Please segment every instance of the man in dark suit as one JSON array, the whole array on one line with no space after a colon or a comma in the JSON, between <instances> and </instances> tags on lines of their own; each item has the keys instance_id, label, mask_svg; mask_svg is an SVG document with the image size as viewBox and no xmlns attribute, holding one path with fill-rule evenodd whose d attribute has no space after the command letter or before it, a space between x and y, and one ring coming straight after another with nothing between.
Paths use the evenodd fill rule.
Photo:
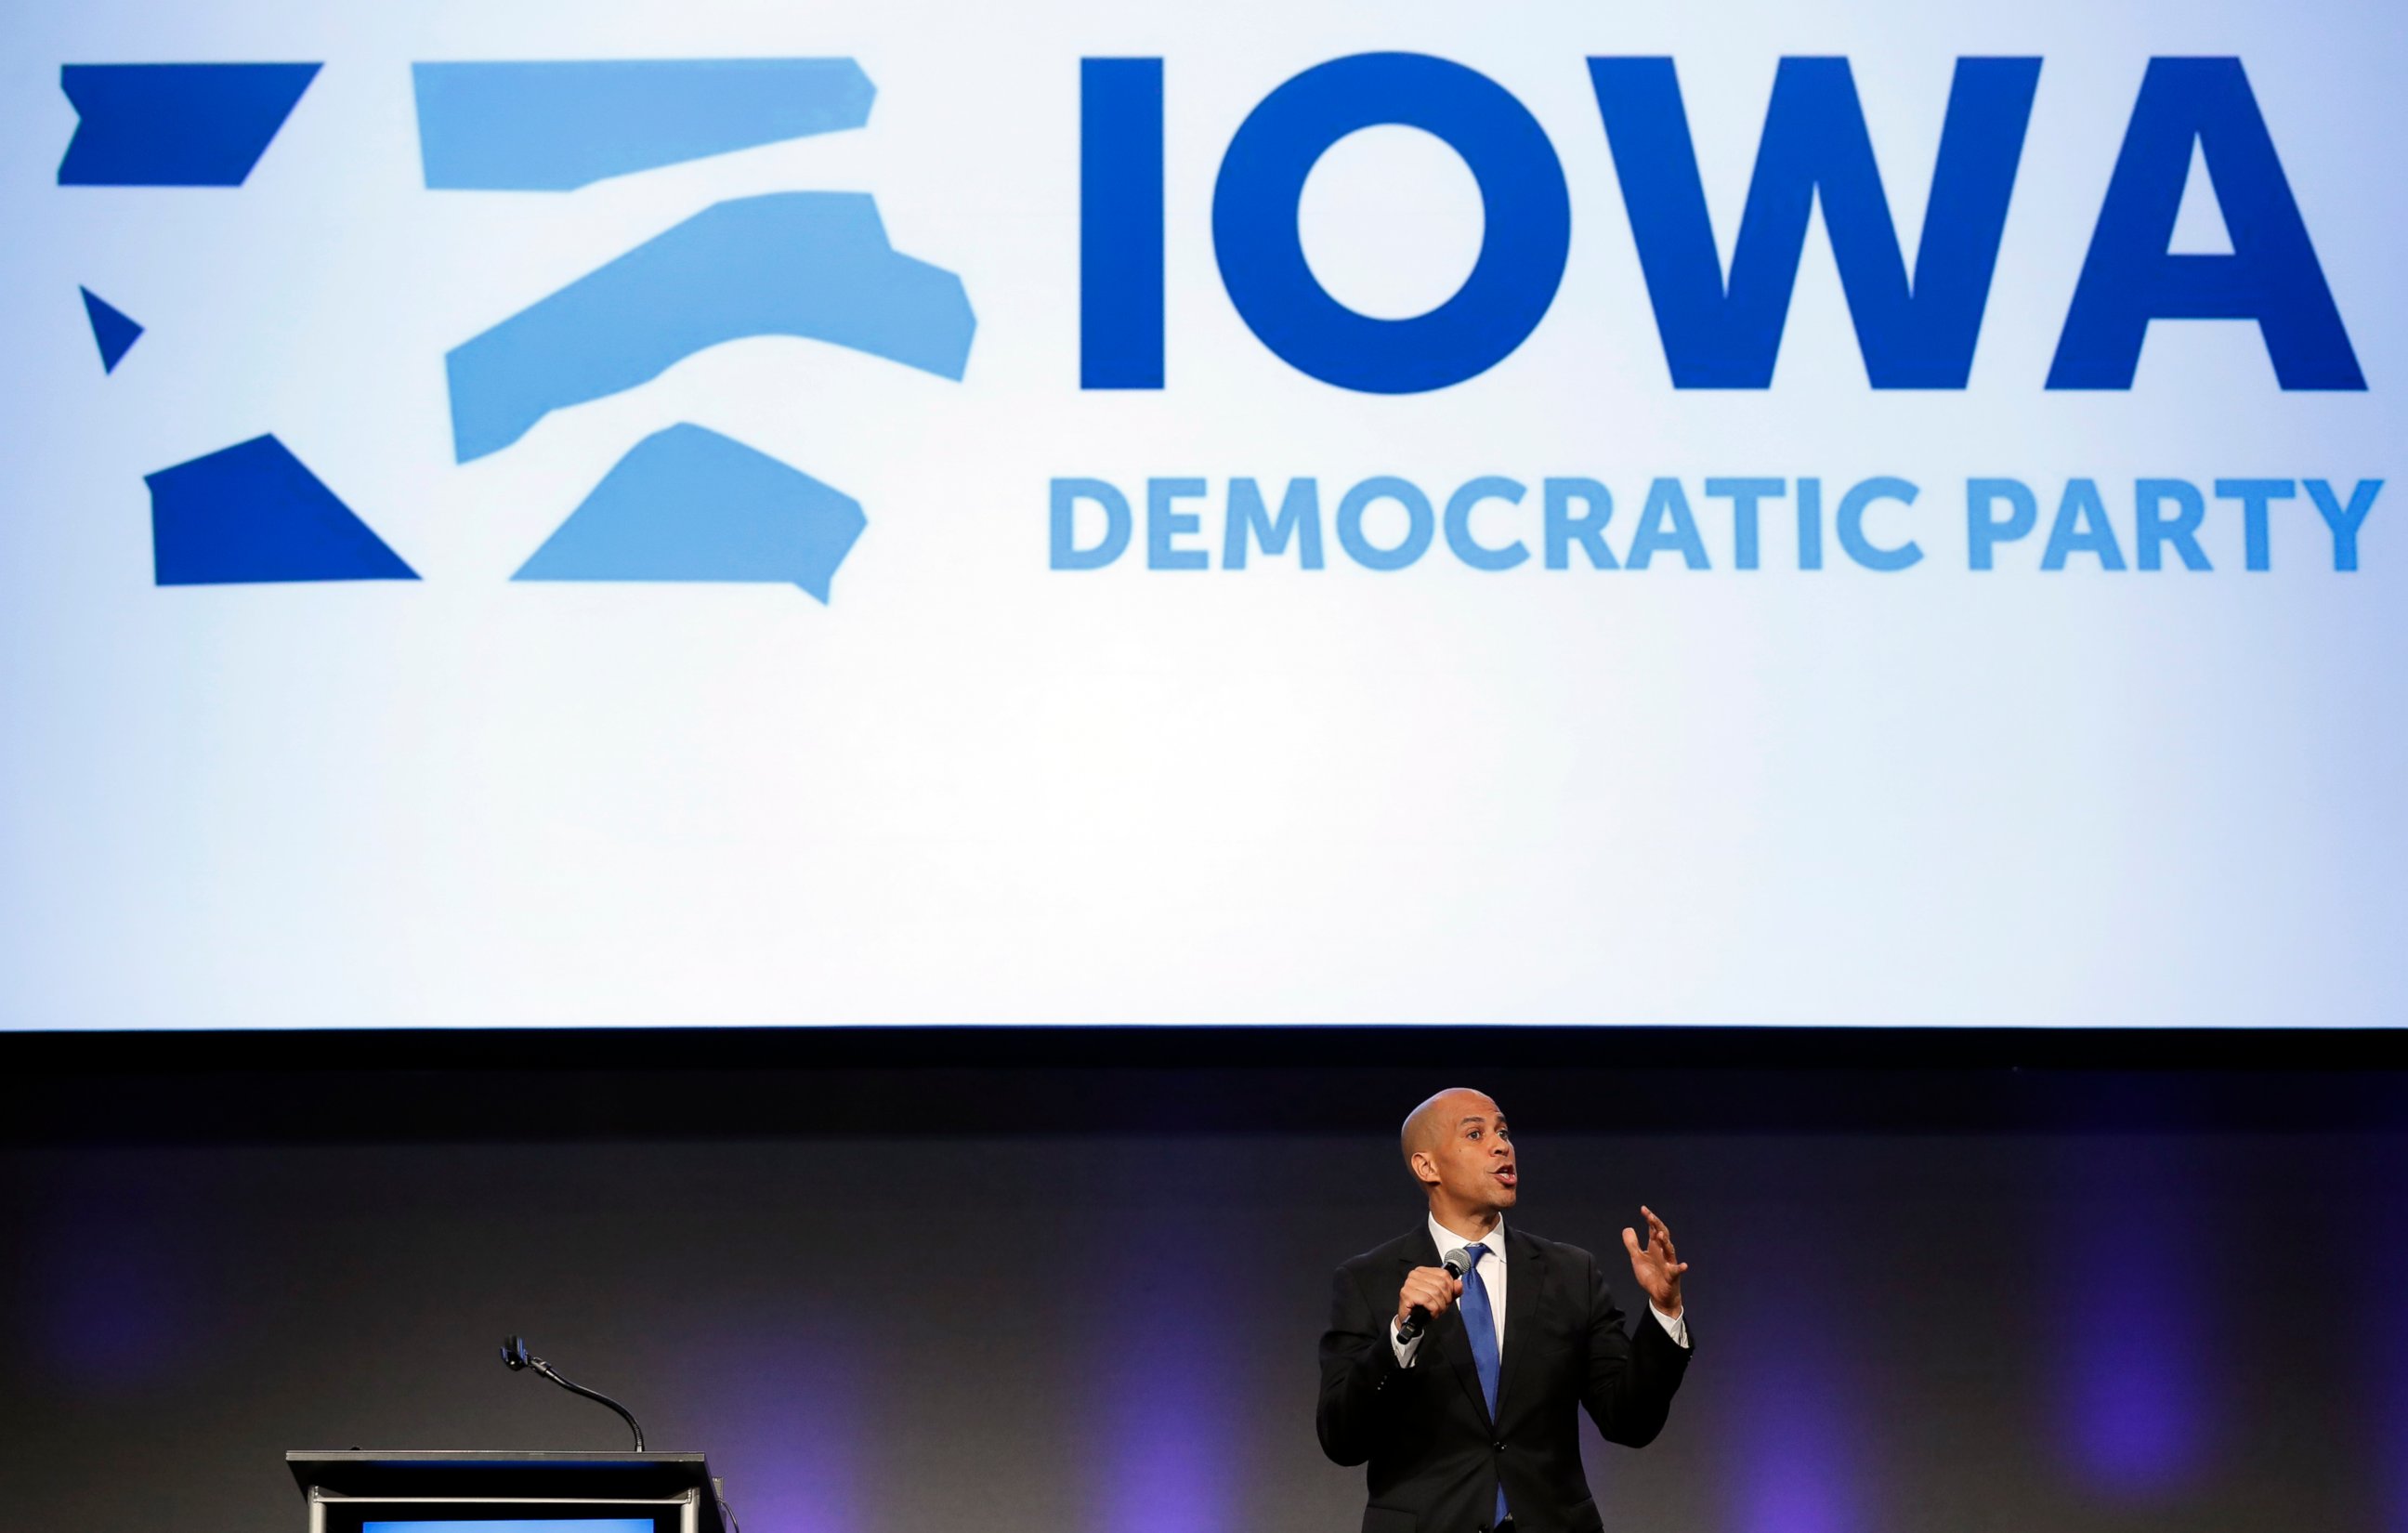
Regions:
<instances>
[{"instance_id":1,"label":"man in dark suit","mask_svg":"<svg viewBox=\"0 0 2408 1533\"><path fill-rule=\"evenodd\" d=\"M1652 1312L1627 1334L1598 1261L1588 1252L1502 1225L1517 1196L1518 1163L1502 1110L1484 1094L1458 1088L1435 1095L1406 1120L1401 1147L1429 1205L1426 1226L1342 1264L1336 1276L1329 1326L1321 1339L1318 1431L1325 1453L1339 1465L1367 1464L1369 1499L1361 1533L1601 1533L1601 1521L1581 1468L1576 1408L1584 1408L1606 1440L1643 1447L1660 1431L1690 1355L1678 1261L1666 1225L1643 1207L1648 1240L1626 1227L1622 1239ZM1440 1265L1448 1252L1466 1252L1461 1280Z\"/></svg>"}]
</instances>

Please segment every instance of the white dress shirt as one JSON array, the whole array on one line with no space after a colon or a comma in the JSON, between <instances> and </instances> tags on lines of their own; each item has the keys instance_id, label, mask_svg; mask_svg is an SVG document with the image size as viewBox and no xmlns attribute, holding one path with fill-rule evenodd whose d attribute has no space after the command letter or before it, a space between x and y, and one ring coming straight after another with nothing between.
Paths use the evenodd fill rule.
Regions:
<instances>
[{"instance_id":1,"label":"white dress shirt","mask_svg":"<svg viewBox=\"0 0 2408 1533\"><path fill-rule=\"evenodd\" d=\"M1503 1254L1505 1231L1501 1218L1485 1237L1467 1237L1445 1227L1432 1214L1427 1221L1431 1239L1440 1254L1478 1243L1485 1247L1474 1271L1466 1274L1466 1281L1481 1281L1484 1285L1496 1331L1499 1359L1503 1353L1509 1268ZM1399 1368L1412 1368L1426 1332L1409 1340L1400 1338L1397 1322L1391 1318L1391 1343ZM1684 1316L1667 1315L1650 1300L1649 1311L1673 1341L1684 1349L1689 1345Z\"/></svg>"}]
</instances>

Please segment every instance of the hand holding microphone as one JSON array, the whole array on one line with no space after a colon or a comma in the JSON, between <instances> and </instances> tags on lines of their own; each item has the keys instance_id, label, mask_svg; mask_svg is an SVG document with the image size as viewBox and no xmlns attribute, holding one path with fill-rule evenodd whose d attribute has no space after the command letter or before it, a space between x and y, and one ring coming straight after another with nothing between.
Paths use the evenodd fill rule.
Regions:
<instances>
[{"instance_id":1,"label":"hand holding microphone","mask_svg":"<svg viewBox=\"0 0 2408 1533\"><path fill-rule=\"evenodd\" d=\"M1398 1339L1409 1342L1419 1339L1431 1317L1443 1312L1462 1295L1464 1275L1470 1266L1468 1253L1459 1247L1445 1254L1442 1267L1412 1268L1398 1293Z\"/></svg>"}]
</instances>

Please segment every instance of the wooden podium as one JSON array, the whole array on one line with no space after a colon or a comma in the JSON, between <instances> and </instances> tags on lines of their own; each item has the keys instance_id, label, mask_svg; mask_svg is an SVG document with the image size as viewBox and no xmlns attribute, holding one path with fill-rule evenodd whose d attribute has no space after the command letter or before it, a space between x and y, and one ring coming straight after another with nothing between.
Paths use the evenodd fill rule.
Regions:
<instances>
[{"instance_id":1,"label":"wooden podium","mask_svg":"<svg viewBox=\"0 0 2408 1533\"><path fill-rule=\"evenodd\" d=\"M723 1525L721 1497L703 1454L551 1452L288 1452L286 1461L308 1505L308 1533L735 1533Z\"/></svg>"}]
</instances>

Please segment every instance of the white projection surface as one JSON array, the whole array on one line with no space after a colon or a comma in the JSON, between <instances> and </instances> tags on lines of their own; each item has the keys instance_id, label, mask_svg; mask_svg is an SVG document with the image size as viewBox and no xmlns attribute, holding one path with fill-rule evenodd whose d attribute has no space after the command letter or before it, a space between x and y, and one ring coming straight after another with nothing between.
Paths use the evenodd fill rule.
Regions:
<instances>
[{"instance_id":1,"label":"white projection surface","mask_svg":"<svg viewBox=\"0 0 2408 1533\"><path fill-rule=\"evenodd\" d=\"M2408 337L2408 20L2370 4L1096 4L87 0L0 20L0 1026L15 1029L981 1023L2382 1025L2408 1012L2408 507L2400 504ZM316 64L316 72L138 74L114 65Z\"/></svg>"}]
</instances>

